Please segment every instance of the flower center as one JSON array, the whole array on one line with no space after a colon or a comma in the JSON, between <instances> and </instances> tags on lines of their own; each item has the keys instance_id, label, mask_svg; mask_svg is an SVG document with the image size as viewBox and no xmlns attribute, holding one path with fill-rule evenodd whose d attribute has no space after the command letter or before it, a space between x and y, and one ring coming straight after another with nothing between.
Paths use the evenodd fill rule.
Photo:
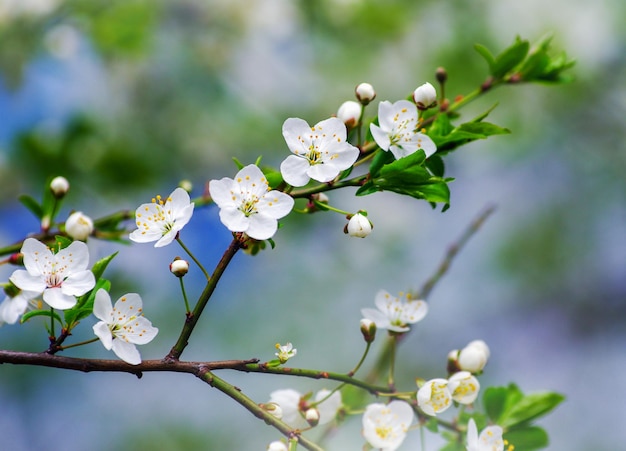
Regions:
<instances>
[{"instance_id":1,"label":"flower center","mask_svg":"<svg viewBox=\"0 0 626 451\"><path fill-rule=\"evenodd\" d=\"M443 411L448 406L450 402L450 398L445 393L446 384L433 384L432 389L431 395L431 399L432 406L435 412Z\"/></svg>"},{"instance_id":2,"label":"flower center","mask_svg":"<svg viewBox=\"0 0 626 451\"><path fill-rule=\"evenodd\" d=\"M239 210L243 212L246 217L248 217L258 212L256 205L260 199L255 195L251 195L244 199L240 206Z\"/></svg>"},{"instance_id":3,"label":"flower center","mask_svg":"<svg viewBox=\"0 0 626 451\"><path fill-rule=\"evenodd\" d=\"M318 146L315 145L315 142L312 142L306 155L306 157L309 161L311 165L322 163L322 155L320 151L319 150Z\"/></svg>"},{"instance_id":4,"label":"flower center","mask_svg":"<svg viewBox=\"0 0 626 451\"><path fill-rule=\"evenodd\" d=\"M387 425L388 426L377 426L375 430L376 434L382 439L386 439L392 436L393 432L393 428L392 427Z\"/></svg>"}]
</instances>

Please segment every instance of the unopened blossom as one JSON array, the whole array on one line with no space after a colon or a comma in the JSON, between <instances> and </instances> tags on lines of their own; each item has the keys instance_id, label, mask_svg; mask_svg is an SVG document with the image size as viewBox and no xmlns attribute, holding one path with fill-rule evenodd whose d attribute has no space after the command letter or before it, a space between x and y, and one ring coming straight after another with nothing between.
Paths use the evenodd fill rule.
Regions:
<instances>
[{"instance_id":1,"label":"unopened blossom","mask_svg":"<svg viewBox=\"0 0 626 451\"><path fill-rule=\"evenodd\" d=\"M70 187L68 180L64 177L58 176L52 179L50 183L50 189L56 198L62 198L68 191Z\"/></svg>"},{"instance_id":2,"label":"unopened blossom","mask_svg":"<svg viewBox=\"0 0 626 451\"><path fill-rule=\"evenodd\" d=\"M319 411L315 408L310 408L306 410L305 415L305 419L310 426L314 427L318 425L320 416Z\"/></svg>"},{"instance_id":3,"label":"unopened blossom","mask_svg":"<svg viewBox=\"0 0 626 451\"><path fill-rule=\"evenodd\" d=\"M394 400L388 404L376 403L368 405L363 416L362 421L363 428L362 431L364 437L373 448L380 449L384 451L394 451L401 445L412 422L414 416L412 408L405 401Z\"/></svg>"},{"instance_id":4,"label":"unopened blossom","mask_svg":"<svg viewBox=\"0 0 626 451\"><path fill-rule=\"evenodd\" d=\"M345 101L339 108L337 112L337 118L341 120L348 128L352 128L358 125L361 115L362 110L362 106L360 103L353 101Z\"/></svg>"},{"instance_id":5,"label":"unopened blossom","mask_svg":"<svg viewBox=\"0 0 626 451\"><path fill-rule=\"evenodd\" d=\"M363 317L360 321L360 329L366 342L369 343L373 342L375 338L377 327L375 322L371 320Z\"/></svg>"},{"instance_id":6,"label":"unopened blossom","mask_svg":"<svg viewBox=\"0 0 626 451\"><path fill-rule=\"evenodd\" d=\"M146 203L139 206L136 211L135 218L138 229L132 232L128 237L133 241L139 243L144 243L156 241L154 247L161 247L170 244L176 237L178 233L190 220L194 209L194 204L190 200L189 194L183 188L177 188L164 200L160 195L153 198L151 203Z\"/></svg>"},{"instance_id":7,"label":"unopened blossom","mask_svg":"<svg viewBox=\"0 0 626 451\"><path fill-rule=\"evenodd\" d=\"M467 434L467 442L466 451L504 451L505 442L502 437L503 431L501 427L496 425L486 427L478 436L477 428L474 419L472 418L468 421Z\"/></svg>"},{"instance_id":8,"label":"unopened blossom","mask_svg":"<svg viewBox=\"0 0 626 451\"><path fill-rule=\"evenodd\" d=\"M219 180L210 180L209 189L212 199L220 209L219 213L221 222L232 232L244 232L250 237L257 240L263 240L271 238L277 231L279 219L287 215L293 208L294 200L291 196L276 190L270 190L268 182L261 170L255 165L251 164L241 169L236 175L234 179L226 178Z\"/></svg>"},{"instance_id":9,"label":"unopened blossom","mask_svg":"<svg viewBox=\"0 0 626 451\"><path fill-rule=\"evenodd\" d=\"M280 441L273 441L268 445L267 450L268 451L288 451L288 447L284 442Z\"/></svg>"},{"instance_id":10,"label":"unopened blossom","mask_svg":"<svg viewBox=\"0 0 626 451\"><path fill-rule=\"evenodd\" d=\"M313 403L319 414L319 420L318 424L323 425L333 420L342 405L341 394L337 391L328 396L331 392L325 389L318 391L313 399L305 399L298 391L291 389L282 389L271 392L269 403L274 403L280 406L283 414L282 420L286 423L295 428L304 428L309 426L305 418L305 412L310 408ZM320 400L325 400L318 404Z\"/></svg>"},{"instance_id":11,"label":"unopened blossom","mask_svg":"<svg viewBox=\"0 0 626 451\"><path fill-rule=\"evenodd\" d=\"M454 401L465 405L473 403L476 399L479 393L480 385L476 377L467 371L459 371L448 378L448 388Z\"/></svg>"},{"instance_id":12,"label":"unopened blossom","mask_svg":"<svg viewBox=\"0 0 626 451\"><path fill-rule=\"evenodd\" d=\"M171 273L178 277L182 277L188 273L189 267L189 263L185 260L176 257L169 266Z\"/></svg>"},{"instance_id":13,"label":"unopened blossom","mask_svg":"<svg viewBox=\"0 0 626 451\"><path fill-rule=\"evenodd\" d=\"M282 364L286 363L289 359L297 354L297 349L293 347L292 343L288 342L287 344L281 346L278 342L275 346L278 351L275 355L277 356Z\"/></svg>"},{"instance_id":14,"label":"unopened blossom","mask_svg":"<svg viewBox=\"0 0 626 451\"><path fill-rule=\"evenodd\" d=\"M5 324L12 324L16 323L20 316L24 314L28 308L30 302L41 294L37 292L20 290L15 296L11 296L7 295L0 305L0 325Z\"/></svg>"},{"instance_id":15,"label":"unopened blossom","mask_svg":"<svg viewBox=\"0 0 626 451\"><path fill-rule=\"evenodd\" d=\"M55 254L44 244L33 238L26 238L21 249L25 270L16 270L10 278L11 282L20 289L43 294L43 300L51 307L62 310L72 308L77 302L76 296L80 296L86 293L95 286L95 278L92 272L87 269L89 258L88 247L84 242L74 241L66 248L60 250Z\"/></svg>"},{"instance_id":16,"label":"unopened blossom","mask_svg":"<svg viewBox=\"0 0 626 451\"><path fill-rule=\"evenodd\" d=\"M345 230L347 234L353 237L363 238L367 236L371 233L373 227L371 223L363 213L358 213L351 216Z\"/></svg>"},{"instance_id":17,"label":"unopened blossom","mask_svg":"<svg viewBox=\"0 0 626 451\"><path fill-rule=\"evenodd\" d=\"M432 106L436 104L437 100L437 94L435 89L430 83L426 83L416 88L413 94L413 99L415 104L417 105L418 109L427 109Z\"/></svg>"},{"instance_id":18,"label":"unopened blossom","mask_svg":"<svg viewBox=\"0 0 626 451\"><path fill-rule=\"evenodd\" d=\"M107 350L111 350L121 359L130 364L135 365L141 363L141 358L136 346L148 343L157 335L158 329L152 326L151 322L143 316L142 301L141 297L135 293L130 293L119 298L113 307L108 291L100 288L96 293L93 310L94 315L101 321L93 326L93 331Z\"/></svg>"},{"instance_id":19,"label":"unopened blossom","mask_svg":"<svg viewBox=\"0 0 626 451\"><path fill-rule=\"evenodd\" d=\"M355 89L355 94L360 103L366 105L370 103L376 97L376 93L372 85L364 82L359 84Z\"/></svg>"},{"instance_id":20,"label":"unopened blossom","mask_svg":"<svg viewBox=\"0 0 626 451\"><path fill-rule=\"evenodd\" d=\"M490 351L486 343L481 340L475 340L470 343L458 353L457 362L460 369L474 373L478 373L483 370L490 356Z\"/></svg>"},{"instance_id":21,"label":"unopened blossom","mask_svg":"<svg viewBox=\"0 0 626 451\"><path fill-rule=\"evenodd\" d=\"M452 396L448 384L448 380L441 378L436 378L426 382L417 392L417 401L418 405L423 412L428 415L433 416L443 412L449 408L452 403Z\"/></svg>"},{"instance_id":22,"label":"unopened blossom","mask_svg":"<svg viewBox=\"0 0 626 451\"><path fill-rule=\"evenodd\" d=\"M78 211L71 214L65 222L65 230L68 235L75 240L84 241L93 232L94 226L92 219L88 216L79 211Z\"/></svg>"},{"instance_id":23,"label":"unopened blossom","mask_svg":"<svg viewBox=\"0 0 626 451\"><path fill-rule=\"evenodd\" d=\"M377 328L386 329L395 332L405 332L409 330L409 324L413 324L423 319L426 315L429 307L425 301L412 299L409 294L403 295L401 292L400 297L395 297L384 290L380 290L375 297L375 304L378 309L365 308L361 310L362 315L367 319L373 320Z\"/></svg>"},{"instance_id":24,"label":"unopened blossom","mask_svg":"<svg viewBox=\"0 0 626 451\"><path fill-rule=\"evenodd\" d=\"M280 165L280 171L285 181L291 185L297 187L306 185L311 178L319 182L329 182L338 176L340 172L351 167L357 159L360 153L358 149L346 141L347 133L346 125L339 118L332 117L318 123L312 127L304 120L297 118L288 118L283 125L282 132L288 147L293 154L287 157Z\"/></svg>"},{"instance_id":25,"label":"unopened blossom","mask_svg":"<svg viewBox=\"0 0 626 451\"><path fill-rule=\"evenodd\" d=\"M418 130L419 125L418 120L418 112L415 104L406 100L401 100L392 104L388 101L383 101L379 103L378 114L378 119L379 125L373 124L370 125L370 130L374 139L380 148L386 151L390 151L394 156L397 159L410 155L419 150L423 150L427 158L436 152L436 144L426 135Z\"/></svg>"}]
</instances>

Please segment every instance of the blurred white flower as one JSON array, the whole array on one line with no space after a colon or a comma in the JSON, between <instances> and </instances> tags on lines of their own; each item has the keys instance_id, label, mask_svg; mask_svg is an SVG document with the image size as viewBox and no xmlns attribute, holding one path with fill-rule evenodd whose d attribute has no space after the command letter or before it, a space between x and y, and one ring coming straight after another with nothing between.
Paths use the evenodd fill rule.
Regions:
<instances>
[{"instance_id":1,"label":"blurred white flower","mask_svg":"<svg viewBox=\"0 0 626 451\"><path fill-rule=\"evenodd\" d=\"M361 312L364 317L371 320L376 324L377 328L387 329L396 332L405 332L409 330L408 324L413 324L423 319L426 315L428 311L428 304L424 301L411 299L409 295L400 295L401 298L391 296L386 290L380 290L377 294L375 300L375 304L378 310L367 308L362 309Z\"/></svg>"},{"instance_id":2,"label":"blurred white flower","mask_svg":"<svg viewBox=\"0 0 626 451\"><path fill-rule=\"evenodd\" d=\"M483 370L490 356L490 351L486 343L481 340L475 340L470 343L458 353L457 361L460 369L474 373L478 373Z\"/></svg>"},{"instance_id":3,"label":"blurred white flower","mask_svg":"<svg viewBox=\"0 0 626 451\"><path fill-rule=\"evenodd\" d=\"M421 410L427 415L434 416L445 411L450 407L452 400L452 395L448 386L448 380L441 378L436 378L426 382L417 392L417 403Z\"/></svg>"},{"instance_id":4,"label":"blurred white flower","mask_svg":"<svg viewBox=\"0 0 626 451\"><path fill-rule=\"evenodd\" d=\"M358 125L361 115L362 110L362 106L360 103L353 101L345 101L339 108L337 112L337 118L341 120L348 128L352 128Z\"/></svg>"},{"instance_id":5,"label":"blurred white flower","mask_svg":"<svg viewBox=\"0 0 626 451\"><path fill-rule=\"evenodd\" d=\"M503 431L501 427L496 425L494 426L489 426L482 431L479 436L475 422L473 418L471 418L468 423L467 434L467 444L466 451L504 451L504 443L502 436Z\"/></svg>"},{"instance_id":6,"label":"blurred white flower","mask_svg":"<svg viewBox=\"0 0 626 451\"><path fill-rule=\"evenodd\" d=\"M65 222L65 231L72 239L76 240L85 241L89 235L93 232L94 226L92 219L88 216L79 211L78 211L71 214Z\"/></svg>"},{"instance_id":7,"label":"blurred white flower","mask_svg":"<svg viewBox=\"0 0 626 451\"><path fill-rule=\"evenodd\" d=\"M384 451L394 451L401 445L412 422L414 416L412 408L404 401L395 400L387 404L377 403L369 404L366 409L362 419L363 430L362 431L364 437L373 448L380 449Z\"/></svg>"},{"instance_id":8,"label":"blurred white flower","mask_svg":"<svg viewBox=\"0 0 626 451\"><path fill-rule=\"evenodd\" d=\"M281 345L277 343L275 346L278 351L275 355L277 356L282 364L286 363L289 359L297 354L297 349L293 348L292 342L291 344L290 342L285 345Z\"/></svg>"}]
</instances>

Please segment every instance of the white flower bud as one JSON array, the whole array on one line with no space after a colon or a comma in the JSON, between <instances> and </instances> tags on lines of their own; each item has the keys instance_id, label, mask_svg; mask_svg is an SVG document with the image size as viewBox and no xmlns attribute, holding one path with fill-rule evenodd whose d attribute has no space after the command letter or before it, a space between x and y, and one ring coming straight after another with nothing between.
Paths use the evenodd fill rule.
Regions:
<instances>
[{"instance_id":1,"label":"white flower bud","mask_svg":"<svg viewBox=\"0 0 626 451\"><path fill-rule=\"evenodd\" d=\"M189 193L191 193L193 186L192 182L189 180L185 179L180 181L178 186L184 190Z\"/></svg>"},{"instance_id":2,"label":"white flower bud","mask_svg":"<svg viewBox=\"0 0 626 451\"><path fill-rule=\"evenodd\" d=\"M352 128L358 125L361 115L362 110L362 106L358 102L352 101L345 101L339 108L337 112L337 118L344 122L348 128Z\"/></svg>"},{"instance_id":3,"label":"white flower bud","mask_svg":"<svg viewBox=\"0 0 626 451\"><path fill-rule=\"evenodd\" d=\"M84 241L92 233L94 228L92 219L79 211L71 214L68 218L65 223L65 230L68 235L75 240L79 240Z\"/></svg>"},{"instance_id":4,"label":"white flower bud","mask_svg":"<svg viewBox=\"0 0 626 451\"><path fill-rule=\"evenodd\" d=\"M261 407L266 411L276 418L278 419L282 419L283 415L283 411L279 404L271 402L270 403L262 404Z\"/></svg>"},{"instance_id":5,"label":"white flower bud","mask_svg":"<svg viewBox=\"0 0 626 451\"><path fill-rule=\"evenodd\" d=\"M413 99L415 104L417 105L418 109L424 110L429 108L435 105L437 100L437 94L435 89L430 83L426 83L416 88L413 94Z\"/></svg>"},{"instance_id":6,"label":"white flower bud","mask_svg":"<svg viewBox=\"0 0 626 451\"><path fill-rule=\"evenodd\" d=\"M355 88L355 93L358 100L364 105L366 105L372 101L376 97L376 93L372 85L368 83L361 83Z\"/></svg>"},{"instance_id":7,"label":"white flower bud","mask_svg":"<svg viewBox=\"0 0 626 451\"><path fill-rule=\"evenodd\" d=\"M177 257L176 257L169 266L170 270L174 275L178 277L182 277L188 273L189 267L189 263L186 261Z\"/></svg>"},{"instance_id":8,"label":"white flower bud","mask_svg":"<svg viewBox=\"0 0 626 451\"><path fill-rule=\"evenodd\" d=\"M68 191L70 186L68 180L64 177L58 176L53 178L50 184L50 189L56 198L62 198Z\"/></svg>"},{"instance_id":9,"label":"white flower bud","mask_svg":"<svg viewBox=\"0 0 626 451\"><path fill-rule=\"evenodd\" d=\"M315 408L310 408L306 410L305 414L305 418L309 425L314 427L318 424L320 419L320 415L319 411Z\"/></svg>"},{"instance_id":10,"label":"white flower bud","mask_svg":"<svg viewBox=\"0 0 626 451\"><path fill-rule=\"evenodd\" d=\"M377 328L375 322L371 320L363 317L360 321L360 329L366 342L370 343L374 341Z\"/></svg>"},{"instance_id":11,"label":"white flower bud","mask_svg":"<svg viewBox=\"0 0 626 451\"><path fill-rule=\"evenodd\" d=\"M284 442L280 441L273 441L268 445L267 450L268 451L288 451L288 447L287 446Z\"/></svg>"},{"instance_id":12,"label":"white flower bud","mask_svg":"<svg viewBox=\"0 0 626 451\"><path fill-rule=\"evenodd\" d=\"M458 365L461 370L468 371L472 373L477 373L483 370L487 362L490 355L489 349L485 342L481 340L475 340L470 343L458 353Z\"/></svg>"},{"instance_id":13,"label":"white flower bud","mask_svg":"<svg viewBox=\"0 0 626 451\"><path fill-rule=\"evenodd\" d=\"M367 217L360 213L357 213L350 218L348 223L344 231L350 235L350 236L363 238L367 236L371 233L373 227L371 223L367 218Z\"/></svg>"}]
</instances>

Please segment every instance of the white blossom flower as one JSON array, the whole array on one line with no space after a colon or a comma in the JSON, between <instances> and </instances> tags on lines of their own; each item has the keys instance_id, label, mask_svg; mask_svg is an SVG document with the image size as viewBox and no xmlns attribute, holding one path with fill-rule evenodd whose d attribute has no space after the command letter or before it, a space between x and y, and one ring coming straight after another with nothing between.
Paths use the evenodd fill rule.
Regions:
<instances>
[{"instance_id":1,"label":"white blossom flower","mask_svg":"<svg viewBox=\"0 0 626 451\"><path fill-rule=\"evenodd\" d=\"M388 404L376 403L368 405L362 419L363 428L362 432L365 438L372 447L378 449L385 451L394 451L401 445L404 440L409 427L414 419L413 410L406 402L395 400Z\"/></svg>"},{"instance_id":2,"label":"white blossom flower","mask_svg":"<svg viewBox=\"0 0 626 451\"><path fill-rule=\"evenodd\" d=\"M152 199L152 202L143 204L137 208L135 216L136 222L138 229L132 232L128 237L133 241L139 243L144 243L156 241L154 247L161 247L170 244L176 237L178 233L190 220L194 209L194 203L191 203L189 195L183 188L176 188L164 201L159 195Z\"/></svg>"},{"instance_id":3,"label":"white blossom flower","mask_svg":"<svg viewBox=\"0 0 626 451\"><path fill-rule=\"evenodd\" d=\"M417 392L417 403L421 410L426 414L432 416L443 412L449 408L452 402L452 396L448 384L448 380L441 378L436 378L426 382Z\"/></svg>"},{"instance_id":4,"label":"white blossom flower","mask_svg":"<svg viewBox=\"0 0 626 451\"><path fill-rule=\"evenodd\" d=\"M436 89L430 83L426 83L416 88L413 94L413 99L415 104L417 105L418 109L427 109L436 103L437 99Z\"/></svg>"},{"instance_id":5,"label":"white blossom flower","mask_svg":"<svg viewBox=\"0 0 626 451\"><path fill-rule=\"evenodd\" d=\"M30 302L37 297L41 293L30 291L26 291L22 290L14 296L7 295L0 305L0 325L5 324L12 324L16 323L19 317L25 313L28 308Z\"/></svg>"},{"instance_id":6,"label":"white blossom flower","mask_svg":"<svg viewBox=\"0 0 626 451\"><path fill-rule=\"evenodd\" d=\"M331 392L329 390L323 389L317 392L313 400L305 400L301 394L295 390L291 389L282 389L271 392L269 403L277 404L282 410L282 420L286 423L295 428L304 428L309 426L305 418L305 412L310 409L313 403L319 414L319 425L325 424L333 420L342 405L341 395L339 391L335 392L329 397L328 396ZM322 403L316 404L323 399Z\"/></svg>"},{"instance_id":7,"label":"white blossom flower","mask_svg":"<svg viewBox=\"0 0 626 451\"><path fill-rule=\"evenodd\" d=\"M85 241L93 231L94 227L92 219L88 216L79 211L78 211L71 214L65 222L65 230L68 235L75 240Z\"/></svg>"},{"instance_id":8,"label":"white blossom flower","mask_svg":"<svg viewBox=\"0 0 626 451\"><path fill-rule=\"evenodd\" d=\"M277 356L282 364L286 363L289 359L297 354L297 349L293 347L292 343L289 342L285 345L280 345L278 342L275 346L278 351L275 355Z\"/></svg>"},{"instance_id":9,"label":"white blossom flower","mask_svg":"<svg viewBox=\"0 0 626 451\"><path fill-rule=\"evenodd\" d=\"M480 389L480 385L476 377L467 371L460 371L450 376L448 380L449 384L448 388L454 401L465 405L473 403L477 397Z\"/></svg>"},{"instance_id":10,"label":"white blossom flower","mask_svg":"<svg viewBox=\"0 0 626 451\"><path fill-rule=\"evenodd\" d=\"M406 100L401 100L392 104L387 101L380 102L378 110L378 117L379 125L373 124L370 125L370 130L374 139L380 148L386 151L391 151L395 158L398 159L409 155L420 149L424 151L427 157L431 156L436 150L436 145L428 136L418 131L418 112L415 104Z\"/></svg>"},{"instance_id":11,"label":"white blossom flower","mask_svg":"<svg viewBox=\"0 0 626 451\"><path fill-rule=\"evenodd\" d=\"M482 431L479 436L474 419L473 418L468 421L467 438L467 444L466 451L503 451L504 449L505 442L502 438L503 431L501 427L496 425L492 426L489 426Z\"/></svg>"},{"instance_id":12,"label":"white blossom flower","mask_svg":"<svg viewBox=\"0 0 626 451\"><path fill-rule=\"evenodd\" d=\"M373 86L369 83L359 83L355 89L355 94L358 100L364 105L368 104L376 97L376 93Z\"/></svg>"},{"instance_id":13,"label":"white blossom flower","mask_svg":"<svg viewBox=\"0 0 626 451\"><path fill-rule=\"evenodd\" d=\"M288 118L283 125L282 132L289 149L294 154L289 156L281 163L280 170L284 180L291 185L297 187L306 185L311 178L320 182L330 182L342 171L352 166L357 159L360 153L358 149L346 141L347 131L345 124L338 118L333 117L317 123L313 128L304 120L297 118Z\"/></svg>"},{"instance_id":14,"label":"white blossom flower","mask_svg":"<svg viewBox=\"0 0 626 451\"><path fill-rule=\"evenodd\" d=\"M361 310L362 315L367 319L373 320L378 328L386 329L396 332L405 332L409 330L408 324L413 324L423 319L427 313L428 309L428 304L424 301L411 299L409 295L400 294L400 298L393 297L386 290L380 290L377 294L375 300L375 304L378 310L369 308L365 308Z\"/></svg>"},{"instance_id":15,"label":"white blossom flower","mask_svg":"<svg viewBox=\"0 0 626 451\"><path fill-rule=\"evenodd\" d=\"M358 125L361 115L362 110L362 106L360 103L353 101L345 101L339 108L337 112L337 118L341 120L347 127L352 128Z\"/></svg>"},{"instance_id":16,"label":"white blossom flower","mask_svg":"<svg viewBox=\"0 0 626 451\"><path fill-rule=\"evenodd\" d=\"M241 169L236 175L234 180L226 177L219 180L211 180L209 184L209 190L213 200L220 208L220 220L231 232L244 232L253 239L262 240L269 239L276 233L278 226L277 220L287 215L293 209L294 201L292 197L279 191L274 190L270 191L268 182L262 172L257 166L252 164Z\"/></svg>"},{"instance_id":17,"label":"white blossom flower","mask_svg":"<svg viewBox=\"0 0 626 451\"><path fill-rule=\"evenodd\" d=\"M111 299L108 292L100 288L96 293L93 310L94 315L101 321L93 326L93 331L107 350L111 350L121 359L130 364L135 365L141 363L141 358L136 346L148 343L157 335L158 329L152 326L151 322L143 316L142 301L141 297L135 293L130 293L123 296L112 306Z\"/></svg>"},{"instance_id":18,"label":"white blossom flower","mask_svg":"<svg viewBox=\"0 0 626 451\"><path fill-rule=\"evenodd\" d=\"M483 370L490 356L490 351L486 343L481 340L474 340L459 352L457 358L458 365L460 369L474 373L478 373Z\"/></svg>"},{"instance_id":19,"label":"white blossom flower","mask_svg":"<svg viewBox=\"0 0 626 451\"><path fill-rule=\"evenodd\" d=\"M10 278L11 282L22 290L35 292L39 294L43 293L43 300L51 307L62 310L72 308L77 302L76 296L80 296L86 293L95 286L95 279L93 273L87 269L89 258L88 247L84 242L74 241L66 248L60 250L55 254L44 244L32 238L28 238L24 241L21 251L23 258L25 270L16 270Z\"/></svg>"},{"instance_id":20,"label":"white blossom flower","mask_svg":"<svg viewBox=\"0 0 626 451\"><path fill-rule=\"evenodd\" d=\"M371 223L366 216L360 213L352 215L346 227L346 231L350 236L355 237L363 238L367 236L371 233L373 227Z\"/></svg>"}]
</instances>

